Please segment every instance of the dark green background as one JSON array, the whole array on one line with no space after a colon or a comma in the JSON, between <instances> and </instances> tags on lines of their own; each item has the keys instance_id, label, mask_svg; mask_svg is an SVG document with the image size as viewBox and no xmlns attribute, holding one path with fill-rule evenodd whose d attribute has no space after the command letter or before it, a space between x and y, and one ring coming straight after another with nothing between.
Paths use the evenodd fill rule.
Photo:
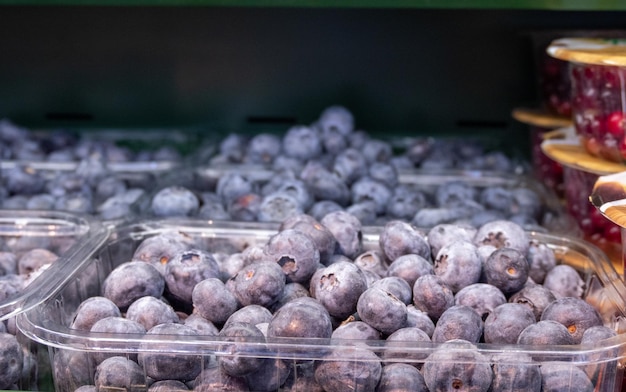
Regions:
<instances>
[{"instance_id":1,"label":"dark green background","mask_svg":"<svg viewBox=\"0 0 626 392\"><path fill-rule=\"evenodd\" d=\"M1 1L0 15L0 116L33 128L66 126L83 129L106 127L180 127L209 133L282 131L291 124L312 122L326 105L343 104L354 112L358 127L377 135L481 135L522 148L527 141L527 127L510 118L512 108L538 104L532 32L589 29L626 29L626 2L453 1L447 2L421 1L233 1L190 0L176 3L188 6L171 6L175 1L117 1L126 6L99 6L105 1L30 1L28 6L6 5L18 2ZM584 9L591 4L597 11L573 11L568 9ZM239 6L233 7L214 6L227 3Z\"/></svg>"}]
</instances>

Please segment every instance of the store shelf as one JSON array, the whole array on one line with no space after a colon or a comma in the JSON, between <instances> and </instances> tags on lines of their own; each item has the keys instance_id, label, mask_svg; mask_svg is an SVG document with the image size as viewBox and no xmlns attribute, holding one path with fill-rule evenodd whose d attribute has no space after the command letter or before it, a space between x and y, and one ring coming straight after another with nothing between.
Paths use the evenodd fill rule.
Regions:
<instances>
[{"instance_id":1,"label":"store shelf","mask_svg":"<svg viewBox=\"0 0 626 392\"><path fill-rule=\"evenodd\" d=\"M514 9L537 10L626 10L626 2L618 0L482 0L447 0L443 1L429 0L0 0L0 5L62 5L71 6L75 5L86 6L218 6L241 7L306 7L357 8L389 8L444 9Z\"/></svg>"}]
</instances>

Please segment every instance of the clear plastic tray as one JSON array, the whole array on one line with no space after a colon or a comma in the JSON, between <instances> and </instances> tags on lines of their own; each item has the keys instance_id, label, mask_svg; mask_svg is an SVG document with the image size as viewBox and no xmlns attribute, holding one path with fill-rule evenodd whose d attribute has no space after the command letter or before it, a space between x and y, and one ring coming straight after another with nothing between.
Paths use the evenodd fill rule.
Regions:
<instances>
[{"instance_id":1,"label":"clear plastic tray","mask_svg":"<svg viewBox=\"0 0 626 392\"><path fill-rule=\"evenodd\" d=\"M241 248L246 244L260 244L276 233L277 225L271 224L212 222L190 219L169 219L165 220L148 220L120 226L113 230L106 242L93 244L93 251L76 258L58 273L66 277L63 283L50 287L51 291L29 301L34 307L18 316L17 324L21 331L30 338L48 346L52 363L64 369L71 367L68 363L80 364L88 376L81 381L55 377L55 391L69 391L94 382L95 367L91 361L94 357L103 353L131 358L140 353L156 353L201 361L204 373L214 369L216 356L239 355L252 358L281 358L283 363L302 369L313 362L329 361L328 353L333 352L333 360L360 363L355 354L355 346L385 357L392 362L402 362L419 366L425 357L435 351L439 345L434 343L403 342L399 345L381 341L374 341L311 339L269 339L262 343L256 340L240 339L236 348L224 346L224 339L213 336L198 336L174 337L170 335L147 335L85 332L69 329L69 323L80 302L92 296L99 295L104 279L118 265L129 260L139 243L146 238L165 232L180 232L203 244L218 244L226 241ZM503 364L508 361L492 359L498 354L512 354L515 363L521 355L529 355L541 364L555 361L568 363L584 370L597 370L592 380L596 391L619 391L622 384L622 367L626 351L626 318L626 288L604 254L597 248L581 240L536 232L529 232L530 238L545 244L555 252L558 262L570 265L578 270L585 282L585 299L599 310L605 324L616 330L618 335L593 345L551 346L519 346L477 343L478 351L492 362ZM380 227L365 227L363 233L363 249L377 249ZM144 375L136 390L146 390L152 380ZM291 377L299 378L298 373L294 372ZM268 375L275 371L269 366Z\"/></svg>"},{"instance_id":2,"label":"clear plastic tray","mask_svg":"<svg viewBox=\"0 0 626 392\"><path fill-rule=\"evenodd\" d=\"M445 170L414 169L398 171L398 184L411 186L426 196L426 207L435 207L435 193L441 185L454 182L466 184L480 191L490 187L501 187L508 190L521 188L533 191L539 197L541 208L536 217L537 224L530 224L525 227L529 230L540 230L573 236L581 236L581 232L573 219L567 212L562 202L554 191L530 175L478 170ZM150 218L157 217L151 207L152 198L162 189L171 186L182 186L193 192L196 196L202 209L202 192L215 193L219 179L230 172L240 174L255 184L258 190L281 173L258 165L244 164L221 164L219 165L197 166L176 170L160 178L158 184L148 193L134 204L133 211L137 216ZM380 225L387 221L395 218L387 214L379 215L375 224ZM372 225L371 221L363 223L367 225Z\"/></svg>"},{"instance_id":3,"label":"clear plastic tray","mask_svg":"<svg viewBox=\"0 0 626 392\"><path fill-rule=\"evenodd\" d=\"M90 249L99 239L104 240L106 231L98 221L85 216L57 211L15 210L0 210L0 251L14 254L18 258L30 251L37 249L46 249L59 257L45 269L38 269L28 274L18 270L14 276L21 276L29 284L13 294L3 288L2 297L0 301L0 320L8 333L16 336L17 341L21 344L24 353L22 362L18 363L23 373L15 387L21 390L39 390L51 382L49 365L46 357L34 342L24 337L15 327L15 316L37 304L37 300L26 306L25 301L35 296L42 300L46 298L41 294L68 280L69 276L59 272L65 268L65 263L85 255L85 249Z\"/></svg>"}]
</instances>

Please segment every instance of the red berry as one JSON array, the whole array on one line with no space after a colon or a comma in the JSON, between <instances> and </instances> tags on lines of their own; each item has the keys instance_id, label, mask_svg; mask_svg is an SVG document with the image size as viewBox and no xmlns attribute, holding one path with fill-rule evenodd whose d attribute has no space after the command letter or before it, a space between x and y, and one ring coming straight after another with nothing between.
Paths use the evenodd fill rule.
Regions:
<instances>
[{"instance_id":1,"label":"red berry","mask_svg":"<svg viewBox=\"0 0 626 392\"><path fill-rule=\"evenodd\" d=\"M623 112L619 111L615 111L615 112L610 113L606 120L605 126L607 132L616 137L621 138L624 134L625 117Z\"/></svg>"},{"instance_id":2,"label":"red berry","mask_svg":"<svg viewBox=\"0 0 626 392\"><path fill-rule=\"evenodd\" d=\"M604 231L604 238L608 241L614 243L621 243L621 227L618 226L614 224L608 224Z\"/></svg>"}]
</instances>

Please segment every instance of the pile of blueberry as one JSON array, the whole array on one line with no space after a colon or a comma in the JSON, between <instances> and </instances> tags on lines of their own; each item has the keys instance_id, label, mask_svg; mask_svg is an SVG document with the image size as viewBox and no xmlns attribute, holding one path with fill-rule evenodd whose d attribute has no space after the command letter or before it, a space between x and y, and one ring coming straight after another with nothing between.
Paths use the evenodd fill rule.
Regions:
<instances>
[{"instance_id":1,"label":"pile of blueberry","mask_svg":"<svg viewBox=\"0 0 626 392\"><path fill-rule=\"evenodd\" d=\"M76 238L67 236L54 237L50 236L21 236L5 235L0 238L0 308L1 312L10 311L11 301L20 295L26 286L42 273L74 244ZM15 318L10 318L4 322L0 322L0 390L28 390L37 388L38 376L40 370L36 351L31 350L30 342L20 337L15 322Z\"/></svg>"},{"instance_id":2,"label":"pile of blueberry","mask_svg":"<svg viewBox=\"0 0 626 392\"><path fill-rule=\"evenodd\" d=\"M216 220L279 222L291 215L305 213L319 219L331 211L344 210L354 215L365 225L381 225L392 219L407 220L420 227L431 227L440 223L465 222L477 227L490 220L509 219L527 227L549 226L563 215L554 195L539 185L521 176L511 178L512 162L500 153L485 154L471 145L445 144L433 142L415 143L402 155L395 154L391 143L369 137L365 132L356 130L351 112L340 106L331 106L322 112L318 120L310 126L293 126L282 136L266 133L247 138L233 133L224 139L211 165L185 172L179 170L160 184L147 200L137 204L139 212L158 217L195 217ZM484 178L492 174L491 182L482 183L475 175L479 172L445 171L448 166L435 164L455 157L455 149L463 158L459 162L475 162L480 169L495 168L507 172L506 178L496 172L480 172ZM439 178L439 182L425 181L426 174L430 179Z\"/></svg>"},{"instance_id":3,"label":"pile of blueberry","mask_svg":"<svg viewBox=\"0 0 626 392\"><path fill-rule=\"evenodd\" d=\"M376 247L365 245L361 221L345 211L332 211L319 220L303 213L289 217L270 238L248 241L192 235L174 229L150 233L131 248L119 237L121 249L102 250L117 260L106 277L99 278L98 291L65 310L68 326L75 331L146 337L129 352L99 350L95 334L93 351L55 350L53 368L56 390L94 390L299 391L431 391L454 390L481 391L582 391L607 390L616 379L617 363L609 358L588 358L588 365L570 363L552 347L596 343L617 333L604 324L600 312L584 300L585 283L576 268L560 263L552 249L509 220L490 221L478 227L459 224L439 224L425 232L402 220L391 220L379 230ZM199 351L191 353L182 342L199 338ZM66 307L75 298L68 293Z\"/></svg>"},{"instance_id":4,"label":"pile of blueberry","mask_svg":"<svg viewBox=\"0 0 626 392\"><path fill-rule=\"evenodd\" d=\"M154 182L154 174L147 170L143 172L133 172L113 171L110 167L112 163L163 161L182 162L182 157L178 151L169 146L156 150L142 150L137 152L109 141L85 138L80 138L70 132L61 130L40 134L14 124L7 120L0 120L0 208L7 209L52 210L91 214L106 220L120 219L129 215L132 205L146 193Z\"/></svg>"}]
</instances>

